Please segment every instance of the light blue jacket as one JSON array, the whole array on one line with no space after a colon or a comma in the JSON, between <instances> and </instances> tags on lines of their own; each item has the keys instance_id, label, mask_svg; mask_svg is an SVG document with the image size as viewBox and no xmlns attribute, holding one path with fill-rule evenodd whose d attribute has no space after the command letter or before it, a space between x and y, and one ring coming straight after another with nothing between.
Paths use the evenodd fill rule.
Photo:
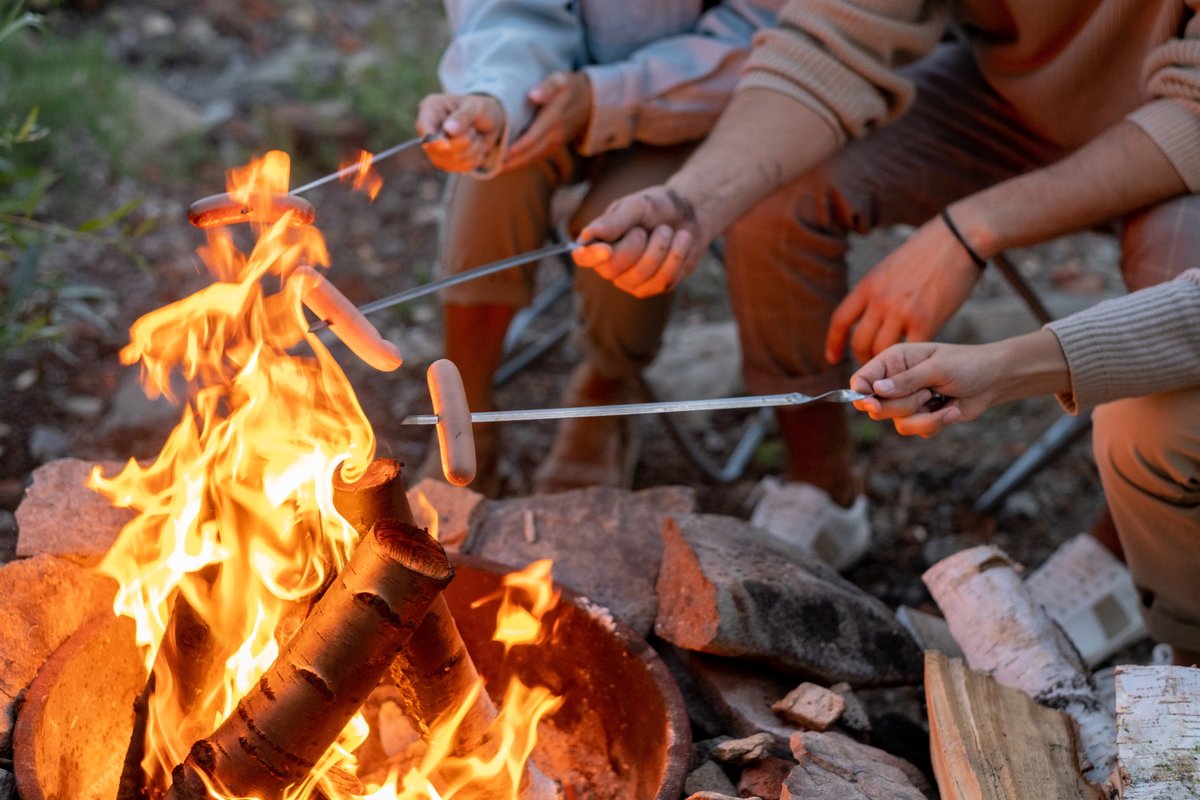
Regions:
<instances>
[{"instance_id":1,"label":"light blue jacket","mask_svg":"<svg viewBox=\"0 0 1200 800\"><path fill-rule=\"evenodd\" d=\"M551 71L583 69L592 83L594 101L589 126L577 148L584 156L627 147L635 141L662 146L695 140L706 135L732 94L756 30L771 25L784 0L724 0L705 12L703 0L444 0L454 37L441 62L439 74L445 91L458 94L483 93L496 97L506 110L507 125L500 149L489 161L489 167L500 161L508 144L531 122L535 109L525 94Z\"/></svg>"}]
</instances>

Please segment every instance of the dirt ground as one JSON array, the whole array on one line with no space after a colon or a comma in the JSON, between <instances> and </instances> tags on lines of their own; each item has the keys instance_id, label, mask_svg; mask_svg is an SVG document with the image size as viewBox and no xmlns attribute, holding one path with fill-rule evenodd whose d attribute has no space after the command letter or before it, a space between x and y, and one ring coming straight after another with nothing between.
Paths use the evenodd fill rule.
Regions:
<instances>
[{"instance_id":1,"label":"dirt ground","mask_svg":"<svg viewBox=\"0 0 1200 800\"><path fill-rule=\"evenodd\" d=\"M91 317L72 317L58 348L24 347L0 364L0 510L13 512L34 467L52 457L119 458L152 456L161 442L161 427L114 434L111 419L121 413L119 389L129 377L116 356L137 316L184 296L208 282L193 251L204 242L183 214L191 201L223 189L221 174L237 153L283 146L302 158L314 149L313 119L322 111L284 78L275 95L234 96L231 112L192 141L188 174L151 164L124 178L98 165L86 188L99 206L143 198L135 217L152 221L154 228L133 244L149 266L140 270L121 252L85 240L53 244L43 255L44 269L65 284L96 288ZM1085 435L988 516L971 513L972 502L1062 413L1052 399L1012 404L930 440L906 439L864 417L857 421L858 457L872 508L876 547L848 576L892 605L927 603L919 575L933 561L968 544L990 540L1032 568L1058 544L1091 524L1102 499ZM238 85L232 66L242 64L248 74L281 53L316 52L360 60L367 53L404 60L414 47L440 48L444 35L438 3L395 0L373 4L341 0L296 0L282 4L168 1L155 3L113 2L91 12L61 11L54 20L61 31L105 30L120 58L145 69L144 78L207 113L216 106L218 88ZM429 279L435 270L440 175L416 151L382 165L385 188L373 204L337 184L310 194L333 255L331 277L353 301L364 302ZM441 326L435 301L424 300L377 318L387 335L399 342L410 360L396 374L375 374L348 357L343 362L379 438L381 454L417 464L428 441L428 429L400 426L401 417L428 408L423 369L437 351ZM759 478L778 470L780 445L772 432L741 477L725 484L712 481L683 453L657 418L638 419L643 448L634 488L676 483L696 487L703 510L745 516L747 498ZM1021 254L1022 269L1038 289L1061 291L1112 283L1108 251L1086 239ZM576 355L568 342L517 375L499 391L505 408L553 404ZM672 326L729 318L720 269L711 263L682 290ZM546 451L554 428L549 422L507 426L504 435L506 456L518 467L510 493L528 491L523 481ZM731 413L715 417L704 443L717 454L733 446L742 417ZM379 150L393 142L375 141L370 131L348 123L330 138ZM858 243L855 262L865 264L904 233L890 232ZM186 50L184 37L203 23L215 38L205 54ZM10 554L14 543L12 517L0 515L0 552ZM319 174L324 165L298 159L295 184ZM540 331L571 314L564 300L537 324ZM1005 296L1006 288L990 278L979 299ZM277 127L258 123L271 104L290 110L272 118ZM397 32L391 46L371 34L381 24Z\"/></svg>"}]
</instances>

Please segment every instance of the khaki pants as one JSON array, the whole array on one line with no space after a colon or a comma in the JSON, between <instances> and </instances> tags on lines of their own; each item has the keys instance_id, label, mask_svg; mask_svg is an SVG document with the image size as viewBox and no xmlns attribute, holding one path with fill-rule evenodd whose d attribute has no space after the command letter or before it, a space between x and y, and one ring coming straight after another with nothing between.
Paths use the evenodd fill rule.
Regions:
<instances>
[{"instance_id":1,"label":"khaki pants","mask_svg":"<svg viewBox=\"0 0 1200 800\"><path fill-rule=\"evenodd\" d=\"M956 199L1066 155L1022 126L1010 107L984 84L965 48L947 44L912 70L918 88L916 104L903 119L849 145L827 163L763 201L731 228L727 239L726 264L731 295L742 343L746 387L753 393L801 392L811 395L846 386L850 364L828 366L822 353L831 314L847 291L847 236L890 224L923 224ZM1105 491L1135 580L1143 595L1148 626L1159 639L1188 650L1200 650L1200 388L1190 391L1122 401L1099 408L1095 415L1095 448ZM1200 195L1186 195L1113 221L1121 237L1123 277L1130 290L1156 284L1200 263Z\"/></svg>"},{"instance_id":2,"label":"khaki pants","mask_svg":"<svg viewBox=\"0 0 1200 800\"><path fill-rule=\"evenodd\" d=\"M446 220L442 233L442 262L447 272L454 273L543 246L551 229L551 197L557 189L586 179L591 185L568 227L573 236L615 200L636 190L663 182L681 166L694 145L663 147L636 146L587 160L565 152L538 164L483 180L457 175L449 177L446 196ZM592 270L580 268L574 272L578 321L576 341L585 358L603 377L634 378L652 361L658 351L672 301L670 294L639 300L596 275ZM510 270L445 289L442 302L464 305L492 304L522 306L530 302L534 289L534 269Z\"/></svg>"}]
</instances>

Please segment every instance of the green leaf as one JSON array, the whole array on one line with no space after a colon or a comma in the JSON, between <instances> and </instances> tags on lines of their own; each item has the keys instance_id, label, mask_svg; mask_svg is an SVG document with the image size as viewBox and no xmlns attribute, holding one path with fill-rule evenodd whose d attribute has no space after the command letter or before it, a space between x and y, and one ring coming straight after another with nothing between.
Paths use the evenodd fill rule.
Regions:
<instances>
[{"instance_id":1,"label":"green leaf","mask_svg":"<svg viewBox=\"0 0 1200 800\"><path fill-rule=\"evenodd\" d=\"M89 220L80 225L78 231L86 233L101 230L110 226L128 215L141 205L142 200L139 197L126 203L105 217L98 219Z\"/></svg>"},{"instance_id":2,"label":"green leaf","mask_svg":"<svg viewBox=\"0 0 1200 800\"><path fill-rule=\"evenodd\" d=\"M41 246L39 242L35 242L25 249L17 266L7 302L5 306L6 316L14 317L21 304L32 294L36 284L36 276L40 254Z\"/></svg>"}]
</instances>

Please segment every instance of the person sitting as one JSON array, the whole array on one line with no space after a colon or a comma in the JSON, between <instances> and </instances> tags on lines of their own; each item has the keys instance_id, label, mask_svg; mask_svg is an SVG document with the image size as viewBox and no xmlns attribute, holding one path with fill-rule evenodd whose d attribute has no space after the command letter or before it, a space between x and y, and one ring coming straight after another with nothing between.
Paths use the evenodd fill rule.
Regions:
<instances>
[{"instance_id":1,"label":"person sitting","mask_svg":"<svg viewBox=\"0 0 1200 800\"><path fill-rule=\"evenodd\" d=\"M895 342L931 339L968 296L992 255L1104 224L1120 229L1124 283L1135 291L1182 273L1200 245L1200 0L1129 3L1122 0L1076 0L1047 4L999 0L887 0L866 4L847 0L792 0L781 9L777 26L759 35L735 95L705 142L666 183L619 199L580 233L595 244L574 251L575 262L641 295L672 289L691 272L710 241L726 228L728 284L740 332L746 387L753 393L800 392L813 395L844 386L852 367L847 351L863 362ZM824 505L850 509L861 502L846 409L821 404L778 411L788 455L783 491L811 497L813 484L828 495ZM915 226L914 232L851 288L845 258L850 236L897 223ZM866 548L861 539L842 548L852 554Z\"/></svg>"},{"instance_id":2,"label":"person sitting","mask_svg":"<svg viewBox=\"0 0 1200 800\"><path fill-rule=\"evenodd\" d=\"M875 419L891 419L900 434L930 436L950 425L972 421L997 403L1052 393L1070 414L1094 408L1094 454L1103 489L1139 597L1146 626L1153 637L1172 646L1176 665L1200 664L1200 296L1200 268L1192 268L1170 281L1116 298L1051 323L1036 332L987 344L908 343L891 345L850 376L850 388L873 396L854 404ZM935 411L927 405L934 391L949 401ZM1200 264L1200 251L1192 252L1193 260Z\"/></svg>"},{"instance_id":3,"label":"person sitting","mask_svg":"<svg viewBox=\"0 0 1200 800\"><path fill-rule=\"evenodd\" d=\"M555 223L550 200L558 188L581 182L591 183L568 227L570 237L615 198L667 179L708 131L731 94L755 31L770 24L782 0L658 0L652 3L629 0L447 0L446 10L454 35L439 65L443 91L424 98L418 113L418 132L438 135L424 147L433 164L452 173L446 187L446 217L441 240L442 264L451 274L542 246ZM609 404L631 400L639 373L656 357L672 297L637 297L583 269L576 274L581 362L570 377L564 405ZM442 295L445 353L460 368L469 405L475 411L494 410L493 384L507 330L517 310L531 300L534 268L504 272L446 289ZM564 420L534 482L539 492L594 484L628 485L637 451L628 426L617 418ZM476 427L481 489L493 495L498 489L499 426Z\"/></svg>"}]
</instances>

